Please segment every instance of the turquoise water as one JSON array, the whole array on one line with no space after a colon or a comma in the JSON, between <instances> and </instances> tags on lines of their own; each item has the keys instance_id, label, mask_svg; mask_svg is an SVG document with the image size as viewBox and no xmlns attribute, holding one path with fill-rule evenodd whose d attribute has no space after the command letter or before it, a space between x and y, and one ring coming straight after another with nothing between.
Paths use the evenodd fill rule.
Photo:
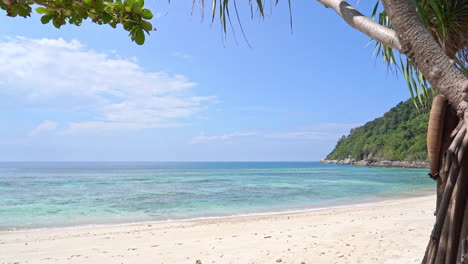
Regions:
<instances>
[{"instance_id":1,"label":"turquoise water","mask_svg":"<svg viewBox=\"0 0 468 264\"><path fill-rule=\"evenodd\" d=\"M121 223L160 220L198 218L307 209L381 200L391 198L421 195L434 192L434 183L427 175L427 170L390 168L375 168L322 164L315 162L276 162L156 163L86 163L0 163L0 230L16 230L21 229Z\"/></svg>"}]
</instances>

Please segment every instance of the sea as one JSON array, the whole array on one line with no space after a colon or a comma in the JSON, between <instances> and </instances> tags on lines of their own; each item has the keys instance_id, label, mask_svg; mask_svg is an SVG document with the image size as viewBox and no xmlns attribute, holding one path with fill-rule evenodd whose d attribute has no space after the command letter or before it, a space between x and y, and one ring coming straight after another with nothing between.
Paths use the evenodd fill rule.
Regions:
<instances>
[{"instance_id":1,"label":"sea","mask_svg":"<svg viewBox=\"0 0 468 264\"><path fill-rule=\"evenodd\" d=\"M381 168L326 164L315 162L2 162L0 166L0 231L9 231L31 229L75 227L159 221L214 218L242 215L279 213L327 208L434 194L436 185L427 175L428 171L423 169Z\"/></svg>"}]
</instances>

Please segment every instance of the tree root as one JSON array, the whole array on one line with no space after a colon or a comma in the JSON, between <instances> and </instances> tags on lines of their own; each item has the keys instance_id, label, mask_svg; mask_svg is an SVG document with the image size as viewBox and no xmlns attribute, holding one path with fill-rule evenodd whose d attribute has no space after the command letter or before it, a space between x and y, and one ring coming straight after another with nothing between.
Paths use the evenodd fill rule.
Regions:
<instances>
[{"instance_id":1,"label":"tree root","mask_svg":"<svg viewBox=\"0 0 468 264\"><path fill-rule=\"evenodd\" d=\"M451 221L449 226L447 244L447 250L445 262L447 264L456 263L456 259L460 237L460 233L463 222L465 205L467 196L468 180L466 173L466 167L462 166L460 172L460 174L457 180L454 192L452 199L452 205L449 214Z\"/></svg>"},{"instance_id":2,"label":"tree root","mask_svg":"<svg viewBox=\"0 0 468 264\"><path fill-rule=\"evenodd\" d=\"M463 239L461 243L461 252L460 261L456 263L458 264L468 264L468 237L464 239Z\"/></svg>"},{"instance_id":3,"label":"tree root","mask_svg":"<svg viewBox=\"0 0 468 264\"><path fill-rule=\"evenodd\" d=\"M468 264L468 222L466 219L463 221L462 228L460 234L460 239L458 253L457 258L461 263L463 260L463 256L466 254L465 258L466 264ZM464 217L468 217L468 201L465 205L465 208Z\"/></svg>"},{"instance_id":4,"label":"tree root","mask_svg":"<svg viewBox=\"0 0 468 264\"><path fill-rule=\"evenodd\" d=\"M441 255L438 259L438 263L455 263L453 262L446 262L447 258L454 259L453 248L458 249L458 239L456 231L460 232L458 226L452 227L454 221L460 218L460 207L464 209L464 204L460 202L458 206L455 203L448 217L447 216L451 199L456 185L459 184L455 192L455 197L461 197L466 189L465 185L466 180L461 176L464 175L466 170L461 168L467 166L463 162L466 151L466 147L468 143L467 129L465 125L461 124L455 133L454 138L445 155L444 167L440 168L442 173L448 174L448 176L443 195L438 206L434 228L422 263L425 264L434 264L439 251L439 245L441 243L441 236L445 224L447 224L446 232L448 232L447 237L447 252L442 244L441 254L447 253L444 259ZM461 198L458 200L466 200Z\"/></svg>"}]
</instances>

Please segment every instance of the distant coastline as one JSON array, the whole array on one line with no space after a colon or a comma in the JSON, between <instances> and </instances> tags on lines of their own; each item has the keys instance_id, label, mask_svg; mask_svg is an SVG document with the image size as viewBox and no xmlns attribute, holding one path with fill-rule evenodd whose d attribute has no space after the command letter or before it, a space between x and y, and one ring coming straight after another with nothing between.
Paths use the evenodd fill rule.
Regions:
<instances>
[{"instance_id":1,"label":"distant coastline","mask_svg":"<svg viewBox=\"0 0 468 264\"><path fill-rule=\"evenodd\" d=\"M335 147L322 161L324 163L382 167L421 168L428 168L427 143L427 130L429 117L429 113L422 113L414 107L414 102L410 99L397 105L380 117L368 122L362 126L351 129L349 134L340 138Z\"/></svg>"},{"instance_id":2,"label":"distant coastline","mask_svg":"<svg viewBox=\"0 0 468 264\"><path fill-rule=\"evenodd\" d=\"M321 163L330 164L352 165L357 166L381 167L387 167L408 168L420 168L425 169L429 168L429 163L426 161L391 161L383 160L383 161L376 159L355 160L350 158L342 160L332 160L324 159L320 160Z\"/></svg>"}]
</instances>

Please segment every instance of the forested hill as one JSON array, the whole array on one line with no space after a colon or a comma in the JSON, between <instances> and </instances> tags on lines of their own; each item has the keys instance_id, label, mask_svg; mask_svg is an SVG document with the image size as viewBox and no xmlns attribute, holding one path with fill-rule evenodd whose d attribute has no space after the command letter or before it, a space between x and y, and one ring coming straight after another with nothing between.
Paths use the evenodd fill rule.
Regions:
<instances>
[{"instance_id":1,"label":"forested hill","mask_svg":"<svg viewBox=\"0 0 468 264\"><path fill-rule=\"evenodd\" d=\"M367 159L372 159L392 161L427 161L426 139L429 114L419 112L415 107L412 100L400 103L395 107L390 110L381 117L369 122L362 126L352 129L349 135L340 138L334 150L327 156L326 160L344 160L349 158L357 161Z\"/></svg>"}]
</instances>

